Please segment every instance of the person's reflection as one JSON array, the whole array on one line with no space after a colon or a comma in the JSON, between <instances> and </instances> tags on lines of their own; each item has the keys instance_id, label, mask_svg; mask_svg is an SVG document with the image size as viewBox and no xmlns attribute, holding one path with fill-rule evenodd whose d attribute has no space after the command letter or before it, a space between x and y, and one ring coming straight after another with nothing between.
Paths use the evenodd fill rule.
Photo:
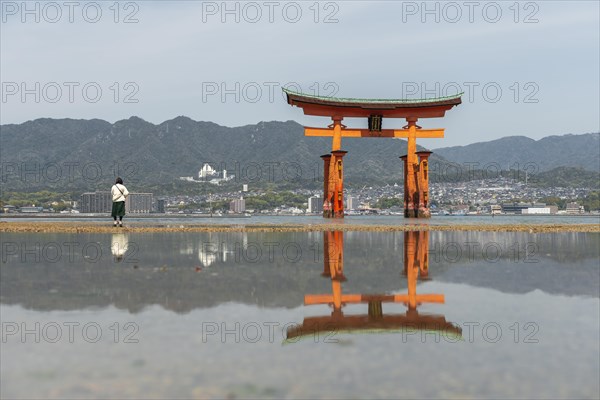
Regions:
<instances>
[{"instance_id":1,"label":"person's reflection","mask_svg":"<svg viewBox=\"0 0 600 400\"><path fill-rule=\"evenodd\" d=\"M113 257L114 255L115 262L119 262L123 261L126 252L127 252L129 244L128 237L127 233L113 233L112 237L111 250Z\"/></svg>"},{"instance_id":2,"label":"person's reflection","mask_svg":"<svg viewBox=\"0 0 600 400\"><path fill-rule=\"evenodd\" d=\"M410 329L443 331L448 334L461 335L462 329L447 321L443 315L418 314L417 307L423 303L445 303L444 294L417 294L417 280L429 280L428 250L429 232L404 232L404 264L403 275L407 277L408 289L406 294L343 294L342 283L347 280L344 274L343 257L343 232L337 231L324 232L324 269L322 276L331 279L332 294L306 294L304 305L328 304L333 308L331 315L305 318L302 324L287 329L287 339L328 331L391 330ZM364 315L344 315L343 310L344 305L368 303L368 313ZM405 314L384 314L383 303L403 303L408 309Z\"/></svg>"}]
</instances>

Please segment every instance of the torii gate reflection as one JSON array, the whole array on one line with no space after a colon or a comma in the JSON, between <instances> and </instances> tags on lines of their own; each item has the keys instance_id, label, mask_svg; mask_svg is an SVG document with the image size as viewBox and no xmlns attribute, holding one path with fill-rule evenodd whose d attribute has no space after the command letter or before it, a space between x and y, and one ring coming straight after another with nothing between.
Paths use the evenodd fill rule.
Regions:
<instances>
[{"instance_id":1,"label":"torii gate reflection","mask_svg":"<svg viewBox=\"0 0 600 400\"><path fill-rule=\"evenodd\" d=\"M322 276L331 278L332 294L306 294L304 300L304 305L329 304L333 309L330 315L305 318L302 324L287 329L286 336L287 340L307 335L329 332L375 330L427 330L442 331L446 334L462 336L462 328L446 321L444 315L420 314L416 309L423 303L445 303L444 294L417 294L417 279L429 280L428 261L429 231L410 231L404 233L404 264L403 275L407 276L408 288L407 294L342 294L342 283L348 279L344 276L343 259L343 231L326 231L324 235L324 269ZM344 315L343 308L346 304L368 303L368 313L360 315ZM402 303L407 306L406 314L384 314L382 303Z\"/></svg>"}]
</instances>

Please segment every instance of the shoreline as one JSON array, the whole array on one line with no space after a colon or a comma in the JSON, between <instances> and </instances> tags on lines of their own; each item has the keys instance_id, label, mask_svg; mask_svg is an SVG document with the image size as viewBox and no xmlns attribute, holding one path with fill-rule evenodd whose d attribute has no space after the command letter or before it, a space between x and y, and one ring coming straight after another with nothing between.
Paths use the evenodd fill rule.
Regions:
<instances>
[{"instance_id":1,"label":"shoreline","mask_svg":"<svg viewBox=\"0 0 600 400\"><path fill-rule=\"evenodd\" d=\"M127 218L140 219L154 219L158 218L175 219L244 219L252 218L257 219L265 217L319 217L323 215L319 214L287 214L283 213L263 214L224 214L220 215L200 214L192 214L142 213L140 214L127 214ZM0 214L0 222L4 219L61 219L110 219L110 214L86 214L82 213L68 214L46 213L10 213L8 214ZM446 215L431 215L436 217L449 218L463 217L470 218L483 217L496 218L530 218L530 217L543 219L548 217L555 218L600 218L600 214L586 213L584 214L482 214ZM373 214L346 214L347 217L398 217L403 215Z\"/></svg>"},{"instance_id":2,"label":"shoreline","mask_svg":"<svg viewBox=\"0 0 600 400\"><path fill-rule=\"evenodd\" d=\"M0 232L5 233L114 233L122 232L135 233L165 233L188 232L315 232L334 231L393 232L416 231L468 231L501 232L553 233L572 232L600 233L600 224L459 224L446 224L426 225L417 224L395 225L368 225L335 223L329 224L307 224L303 225L285 224L195 224L183 225L171 224L149 225L126 225L122 228L113 227L112 223L70 222L16 222L0 221Z\"/></svg>"}]
</instances>

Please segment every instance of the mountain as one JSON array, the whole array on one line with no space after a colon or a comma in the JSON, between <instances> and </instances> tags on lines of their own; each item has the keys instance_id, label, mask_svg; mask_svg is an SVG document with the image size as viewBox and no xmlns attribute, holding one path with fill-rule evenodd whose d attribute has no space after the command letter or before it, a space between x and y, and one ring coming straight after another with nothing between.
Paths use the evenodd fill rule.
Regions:
<instances>
[{"instance_id":1,"label":"mountain","mask_svg":"<svg viewBox=\"0 0 600 400\"><path fill-rule=\"evenodd\" d=\"M319 156L330 151L331 138L307 138L303 136L303 127L295 122L262 122L258 124L232 128L218 125L210 122L194 121L186 117L180 117L155 125L135 117L113 123L100 120L40 119L21 124L0 126L0 157L2 161L2 186L17 190L35 191L48 188L66 190L108 188L117 174L123 176L125 182L147 187L155 185L184 185L179 177L196 175L204 163L208 162L217 170L227 169L230 174L235 174L238 184L249 183L255 186L265 185L277 181L283 184L290 181L316 187L321 187L323 163ZM406 141L397 139L385 138L344 139L343 148L348 151L345 161L345 177L349 184L379 184L400 182L402 178L402 164L398 157L406 153ZM445 162L434 155L432 161Z\"/></svg>"},{"instance_id":2,"label":"mountain","mask_svg":"<svg viewBox=\"0 0 600 400\"><path fill-rule=\"evenodd\" d=\"M435 149L434 153L449 161L460 164L475 163L474 168L482 168L495 162L505 170L509 168L522 170L527 169L531 172L539 172L548 171L558 167L575 167L595 172L600 172L600 133L589 133L578 135L569 134L560 136L550 136L535 140L522 136L511 136L487 142L481 142L463 146L455 146Z\"/></svg>"},{"instance_id":3,"label":"mountain","mask_svg":"<svg viewBox=\"0 0 600 400\"><path fill-rule=\"evenodd\" d=\"M118 174L138 192L145 190L160 194L173 193L201 193L229 189L238 190L244 182L254 188L275 186L279 189L318 188L322 185L323 162L319 156L330 151L331 138L304 137L302 126L293 121L282 122L272 121L232 128L181 116L156 125L135 117L111 123L101 120L39 119L19 124L0 125L0 194L6 191L32 192L50 190L62 193L107 190ZM476 161L475 170L494 162L504 169L511 167L522 172L527 169L532 184L534 173L540 172L539 185L554 186L553 171L545 178L540 173L560 166L561 185L576 181L583 187L589 180L595 188L599 182L600 133L581 135L552 136L537 141L524 137L509 137L489 142L435 150L430 159L430 182L464 180L471 176L467 171ZM375 186L402 182L403 172L400 155L406 154L406 140L387 138L345 138L342 149L349 151L344 159L345 182L348 187L368 185ZM236 178L224 187L184 182L179 177L196 176L205 162L217 170L227 169ZM461 171L450 168L450 162L460 164ZM527 167L529 162L536 163L538 170Z\"/></svg>"},{"instance_id":4,"label":"mountain","mask_svg":"<svg viewBox=\"0 0 600 400\"><path fill-rule=\"evenodd\" d=\"M594 172L576 167L567 167L561 166L548 171L544 171L530 176L529 183L534 186L541 187L585 187L595 189L600 189L600 172ZM521 173L521 178L523 177Z\"/></svg>"}]
</instances>

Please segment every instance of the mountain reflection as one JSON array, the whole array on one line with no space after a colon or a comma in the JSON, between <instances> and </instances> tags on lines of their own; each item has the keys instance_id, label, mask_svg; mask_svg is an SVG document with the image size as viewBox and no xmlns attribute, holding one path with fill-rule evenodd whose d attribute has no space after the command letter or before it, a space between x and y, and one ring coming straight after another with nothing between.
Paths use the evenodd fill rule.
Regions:
<instances>
[{"instance_id":1,"label":"mountain reflection","mask_svg":"<svg viewBox=\"0 0 600 400\"><path fill-rule=\"evenodd\" d=\"M304 299L305 306L327 304L333 309L329 315L304 318L303 324L287 329L287 339L327 332L355 332L413 330L427 330L442 331L446 334L461 336L462 329L447 321L443 315L422 314L418 312L418 307L424 303L445 303L444 294L433 293L417 294L417 280L429 280L429 231L404 232L404 260L402 273L407 279L407 294L343 294L342 284L348 279L344 273L344 232L330 231L323 234L324 255L322 276L331 280L331 294L305 294ZM349 304L368 304L368 314L352 315L344 315L343 308ZM385 314L383 303L402 303L408 308L404 314Z\"/></svg>"},{"instance_id":2,"label":"mountain reflection","mask_svg":"<svg viewBox=\"0 0 600 400\"><path fill-rule=\"evenodd\" d=\"M4 233L0 241L0 304L17 305L36 310L71 310L110 306L136 313L153 304L178 313L230 303L247 304L262 308L295 308L301 305L307 293L331 293L327 304L337 304L340 312L348 297L333 299L337 289L342 295L342 284L346 293L395 293L406 290L404 301L398 296L396 303L418 306L427 297L409 297L416 293L416 283L433 277L438 287L451 284L485 288L506 293L523 294L538 290L555 295L597 297L600 280L598 269L599 233L543 234L480 232L427 232L415 233L393 232L243 232L140 234L117 231L114 235L96 234ZM361 303L369 303L368 297L361 295Z\"/></svg>"}]
</instances>

